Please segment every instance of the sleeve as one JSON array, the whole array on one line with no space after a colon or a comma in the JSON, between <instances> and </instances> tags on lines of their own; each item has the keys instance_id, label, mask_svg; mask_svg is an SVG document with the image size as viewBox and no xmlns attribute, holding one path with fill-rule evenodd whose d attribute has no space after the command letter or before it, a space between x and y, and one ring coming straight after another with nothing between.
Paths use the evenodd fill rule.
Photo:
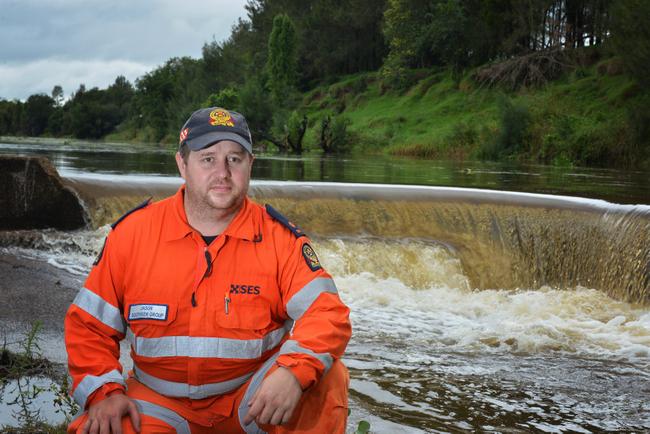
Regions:
<instances>
[{"instance_id":1,"label":"sleeve","mask_svg":"<svg viewBox=\"0 0 650 434\"><path fill-rule=\"evenodd\" d=\"M120 352L119 341L125 337L126 325L122 313L122 289L121 279L123 268L117 254L118 243L113 231L107 238L103 249L90 272L88 277L67 312L64 323L65 342L68 356L69 371L73 381L71 393L76 402L84 409L91 405L104 399L111 394L125 391L125 384L119 359Z\"/></svg>"},{"instance_id":2,"label":"sleeve","mask_svg":"<svg viewBox=\"0 0 650 434\"><path fill-rule=\"evenodd\" d=\"M291 337L281 346L277 364L287 368L295 375L304 390L316 383L329 369L335 360L342 357L351 335L351 325L349 319L349 309L341 300L332 277L323 269L307 237L303 236L297 238L293 238L280 269L280 286L287 315L294 321Z\"/></svg>"}]
</instances>

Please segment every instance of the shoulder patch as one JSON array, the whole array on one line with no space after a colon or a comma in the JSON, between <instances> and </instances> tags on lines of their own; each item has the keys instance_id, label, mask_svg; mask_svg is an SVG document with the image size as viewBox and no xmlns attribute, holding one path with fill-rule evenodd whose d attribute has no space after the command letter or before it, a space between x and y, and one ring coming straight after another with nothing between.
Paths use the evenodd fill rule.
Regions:
<instances>
[{"instance_id":1,"label":"shoulder patch","mask_svg":"<svg viewBox=\"0 0 650 434\"><path fill-rule=\"evenodd\" d=\"M316 271L322 268L319 260L315 252L309 243L305 243L302 247L302 253L305 260L308 266L312 271Z\"/></svg>"},{"instance_id":2,"label":"shoulder patch","mask_svg":"<svg viewBox=\"0 0 650 434\"><path fill-rule=\"evenodd\" d=\"M127 217L134 212L140 209L144 208L150 204L152 198L150 197L143 202L132 209L128 211L112 224L111 225L111 229L115 229L119 223L120 223Z\"/></svg>"},{"instance_id":3,"label":"shoulder patch","mask_svg":"<svg viewBox=\"0 0 650 434\"><path fill-rule=\"evenodd\" d=\"M299 238L306 235L300 228L291 222L284 216L270 205L266 203L265 208L269 215L291 231L297 238Z\"/></svg>"}]
</instances>

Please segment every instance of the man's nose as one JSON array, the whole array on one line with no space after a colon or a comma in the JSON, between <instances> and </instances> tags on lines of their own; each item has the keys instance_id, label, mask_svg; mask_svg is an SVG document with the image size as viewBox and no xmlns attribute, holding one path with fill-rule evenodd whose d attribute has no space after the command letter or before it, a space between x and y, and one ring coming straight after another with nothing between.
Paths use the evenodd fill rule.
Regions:
<instances>
[{"instance_id":1,"label":"man's nose","mask_svg":"<svg viewBox=\"0 0 650 434\"><path fill-rule=\"evenodd\" d=\"M215 174L220 178L227 178L230 176L230 172L228 164L226 159L220 160L222 159L218 159L214 167Z\"/></svg>"}]
</instances>

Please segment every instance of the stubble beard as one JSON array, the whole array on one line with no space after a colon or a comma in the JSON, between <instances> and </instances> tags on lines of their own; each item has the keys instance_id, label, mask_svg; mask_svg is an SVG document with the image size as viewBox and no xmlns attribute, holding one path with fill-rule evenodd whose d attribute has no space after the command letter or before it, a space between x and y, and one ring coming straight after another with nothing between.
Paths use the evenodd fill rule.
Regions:
<instances>
[{"instance_id":1,"label":"stubble beard","mask_svg":"<svg viewBox=\"0 0 650 434\"><path fill-rule=\"evenodd\" d=\"M209 190L203 192L195 191L191 189L186 190L188 194L186 199L190 201L188 204L191 208L194 214L206 220L218 218L226 217L235 213L240 209L246 195L247 187L242 190L232 191L225 197L221 195L216 195Z\"/></svg>"}]
</instances>

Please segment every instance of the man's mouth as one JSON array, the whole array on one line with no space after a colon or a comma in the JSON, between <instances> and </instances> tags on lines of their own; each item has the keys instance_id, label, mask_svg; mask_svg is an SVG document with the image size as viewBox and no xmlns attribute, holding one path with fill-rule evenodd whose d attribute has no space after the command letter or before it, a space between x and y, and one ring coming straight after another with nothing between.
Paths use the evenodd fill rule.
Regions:
<instances>
[{"instance_id":1,"label":"man's mouth","mask_svg":"<svg viewBox=\"0 0 650 434\"><path fill-rule=\"evenodd\" d=\"M233 188L229 185L214 185L210 186L209 190L213 191L222 192L229 191Z\"/></svg>"}]
</instances>

